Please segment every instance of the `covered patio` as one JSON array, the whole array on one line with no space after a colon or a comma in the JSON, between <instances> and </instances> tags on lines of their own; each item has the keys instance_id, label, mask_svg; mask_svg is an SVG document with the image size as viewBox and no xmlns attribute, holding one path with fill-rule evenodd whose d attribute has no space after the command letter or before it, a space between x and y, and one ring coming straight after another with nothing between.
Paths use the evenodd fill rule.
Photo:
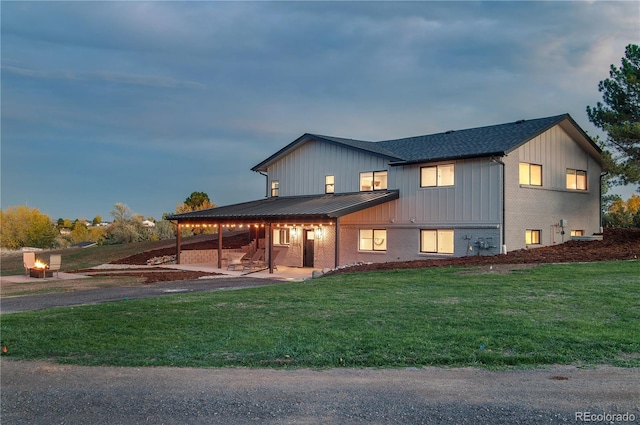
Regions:
<instances>
[{"instance_id":1,"label":"covered patio","mask_svg":"<svg viewBox=\"0 0 640 425\"><path fill-rule=\"evenodd\" d=\"M382 204L399 198L399 190L284 197L274 197L232 205L172 215L165 218L175 223L177 227L176 248L176 262L180 265L182 229L214 228L218 233L217 248L217 269L223 269L223 232L224 228L237 229L242 228L264 230L266 266L271 275L277 269L275 249L286 249L285 257L289 265L298 265L304 267L336 267L340 264L340 218L346 215Z\"/></svg>"}]
</instances>

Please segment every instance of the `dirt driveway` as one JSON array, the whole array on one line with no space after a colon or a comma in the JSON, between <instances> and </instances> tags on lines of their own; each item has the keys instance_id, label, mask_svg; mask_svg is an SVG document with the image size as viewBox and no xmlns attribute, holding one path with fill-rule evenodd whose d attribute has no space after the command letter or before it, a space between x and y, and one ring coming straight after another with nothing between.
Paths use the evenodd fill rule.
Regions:
<instances>
[{"instance_id":1,"label":"dirt driveway","mask_svg":"<svg viewBox=\"0 0 640 425\"><path fill-rule=\"evenodd\" d=\"M563 366L543 370L495 372L470 368L458 369L427 368L391 369L336 369L317 371L313 370L147 368L84 367L4 360L1 369L2 424L345 424L543 424L582 423L575 415L591 419L589 423L640 423L640 370L603 367L594 370Z\"/></svg>"}]
</instances>

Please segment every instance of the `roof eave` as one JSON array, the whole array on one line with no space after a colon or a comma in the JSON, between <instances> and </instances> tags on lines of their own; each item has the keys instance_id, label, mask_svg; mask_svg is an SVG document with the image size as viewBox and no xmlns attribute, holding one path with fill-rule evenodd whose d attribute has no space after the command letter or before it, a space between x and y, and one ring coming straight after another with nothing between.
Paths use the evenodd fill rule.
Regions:
<instances>
[{"instance_id":1,"label":"roof eave","mask_svg":"<svg viewBox=\"0 0 640 425\"><path fill-rule=\"evenodd\" d=\"M500 156L504 156L507 154L503 151L498 151L494 152L464 155L457 155L440 157L430 158L423 158L414 160L404 161L397 161L388 163L391 166L400 166L420 164L436 162L459 160L477 158L483 158Z\"/></svg>"}]
</instances>

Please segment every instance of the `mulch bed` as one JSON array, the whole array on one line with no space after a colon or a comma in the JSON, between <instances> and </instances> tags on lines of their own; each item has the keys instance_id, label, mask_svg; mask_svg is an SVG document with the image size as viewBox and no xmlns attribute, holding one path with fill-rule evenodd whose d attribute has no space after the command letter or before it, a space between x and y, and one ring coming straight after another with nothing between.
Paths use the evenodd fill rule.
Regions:
<instances>
[{"instance_id":1,"label":"mulch bed","mask_svg":"<svg viewBox=\"0 0 640 425\"><path fill-rule=\"evenodd\" d=\"M432 267L463 266L476 266L500 264L529 264L602 261L623 260L634 260L640 258L640 229L629 229L605 228L602 241L571 241L552 246L514 251L505 254L490 256L474 256L442 259L379 263L359 265L331 272L331 274L402 269L414 269Z\"/></svg>"}]
</instances>

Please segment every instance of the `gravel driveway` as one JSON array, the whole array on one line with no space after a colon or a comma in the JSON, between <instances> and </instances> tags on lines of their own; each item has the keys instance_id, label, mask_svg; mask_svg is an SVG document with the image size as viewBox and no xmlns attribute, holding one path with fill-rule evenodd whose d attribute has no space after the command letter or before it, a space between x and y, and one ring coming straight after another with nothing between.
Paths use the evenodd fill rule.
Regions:
<instances>
[{"instance_id":1,"label":"gravel driveway","mask_svg":"<svg viewBox=\"0 0 640 425\"><path fill-rule=\"evenodd\" d=\"M61 306L72 306L133 299L145 298L193 292L207 292L219 290L244 289L245 288L286 283L282 281L248 277L231 277L229 278L201 279L184 281L164 282L132 286L115 287L100 289L92 289L35 295L1 298L0 305L2 314L45 309Z\"/></svg>"},{"instance_id":2,"label":"gravel driveway","mask_svg":"<svg viewBox=\"0 0 640 425\"><path fill-rule=\"evenodd\" d=\"M495 372L471 368L447 369L442 368L293 370L254 369L130 368L62 366L43 362L6 361L2 361L2 424L307 424L543 424L576 423L576 412L586 412L590 415L633 415L634 421L602 421L598 423L640 423L640 370L605 367L590 369L562 366L543 370Z\"/></svg>"}]
</instances>

